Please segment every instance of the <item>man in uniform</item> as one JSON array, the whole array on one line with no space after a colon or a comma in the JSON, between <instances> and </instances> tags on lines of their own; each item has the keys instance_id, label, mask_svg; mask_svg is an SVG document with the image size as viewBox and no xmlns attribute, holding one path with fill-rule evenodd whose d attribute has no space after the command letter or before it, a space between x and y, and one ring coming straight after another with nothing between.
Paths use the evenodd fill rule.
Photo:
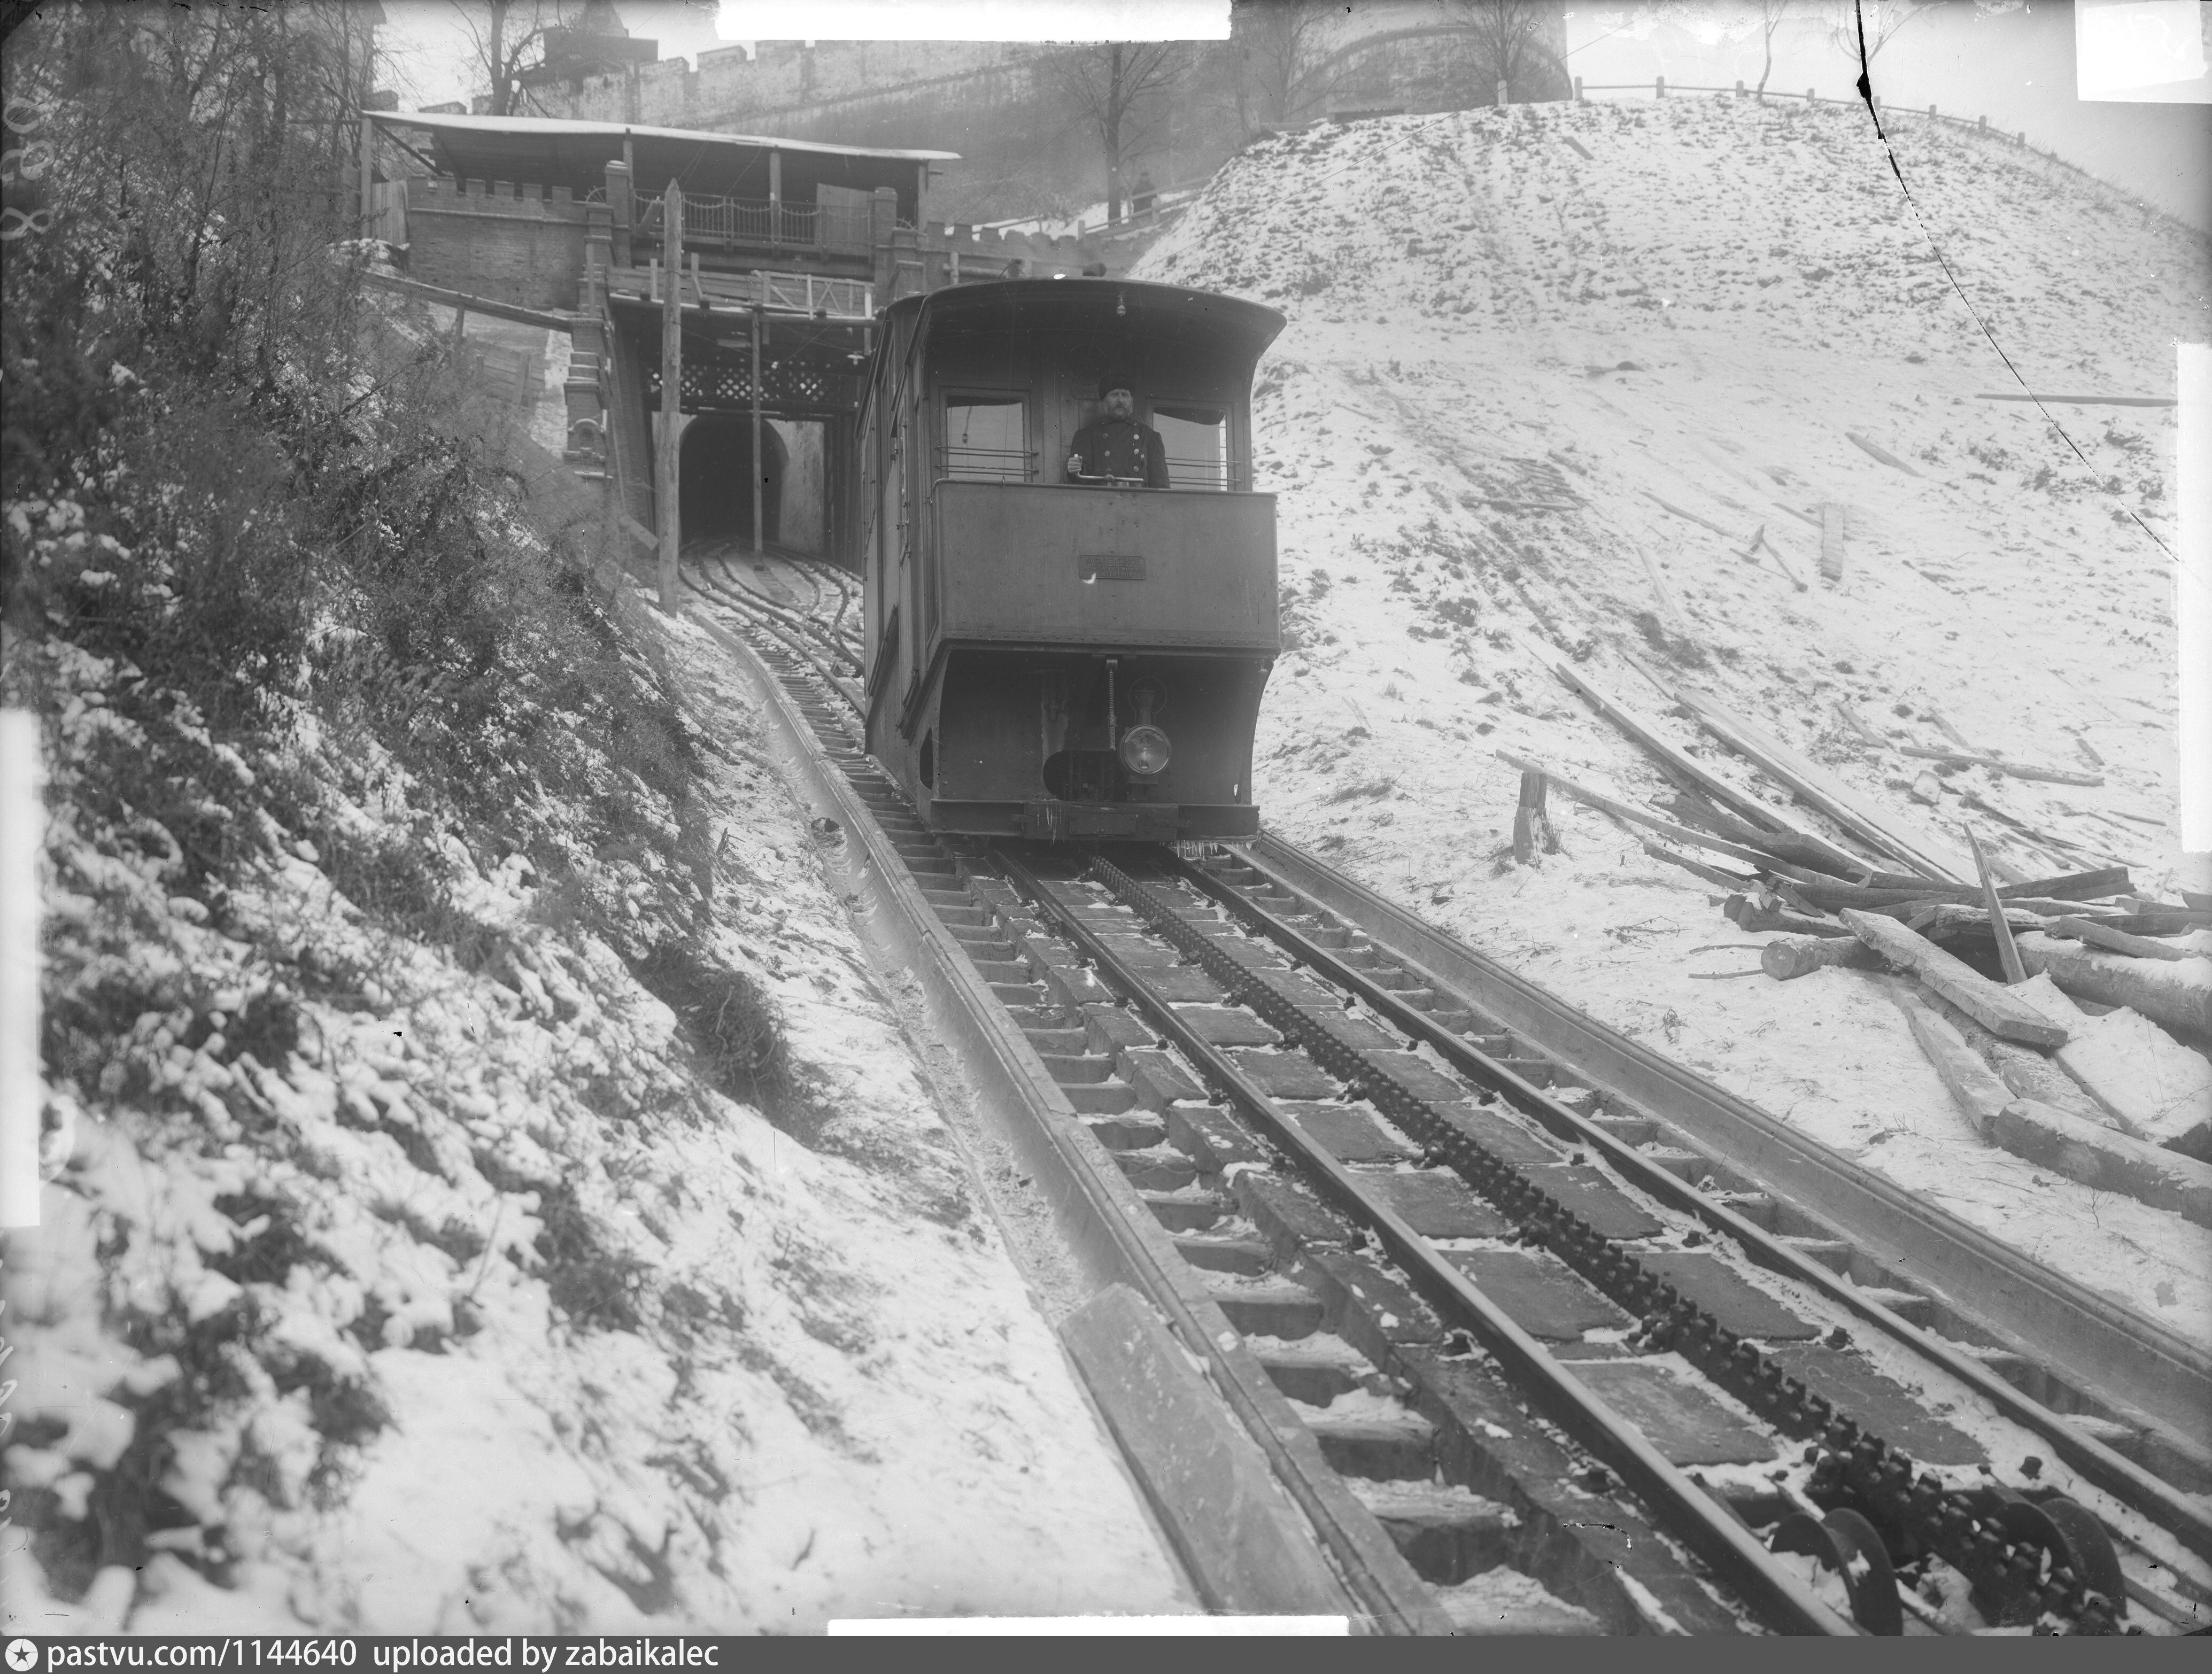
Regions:
<instances>
[{"instance_id":1,"label":"man in uniform","mask_svg":"<svg viewBox=\"0 0 2212 1674\"><path fill-rule=\"evenodd\" d=\"M1132 381L1125 373L1109 372L1099 379L1098 389L1103 415L1077 432L1066 466L1067 480L1073 483L1115 478L1154 488L1168 488L1170 482L1163 441L1155 430L1134 421Z\"/></svg>"}]
</instances>

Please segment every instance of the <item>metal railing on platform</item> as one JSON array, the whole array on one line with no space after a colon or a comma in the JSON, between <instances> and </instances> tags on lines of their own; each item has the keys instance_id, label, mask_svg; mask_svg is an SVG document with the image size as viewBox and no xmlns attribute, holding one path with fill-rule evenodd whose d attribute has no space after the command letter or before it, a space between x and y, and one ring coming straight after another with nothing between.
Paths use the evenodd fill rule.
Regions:
<instances>
[{"instance_id":1,"label":"metal railing on platform","mask_svg":"<svg viewBox=\"0 0 2212 1674\"><path fill-rule=\"evenodd\" d=\"M702 306L759 306L772 313L804 314L820 318L864 322L873 318L873 287L868 281L819 275L763 271L739 273L702 272L696 264L681 276L681 300ZM658 257L651 257L643 267L612 270L609 280L611 289L641 294L656 304L663 300L664 271Z\"/></svg>"},{"instance_id":2,"label":"metal railing on platform","mask_svg":"<svg viewBox=\"0 0 2212 1674\"><path fill-rule=\"evenodd\" d=\"M685 245L744 245L866 255L872 247L873 225L869 210L836 206L793 204L774 201L687 195L684 201L683 235ZM635 197L634 236L656 240L665 226L665 194L639 193Z\"/></svg>"}]
</instances>

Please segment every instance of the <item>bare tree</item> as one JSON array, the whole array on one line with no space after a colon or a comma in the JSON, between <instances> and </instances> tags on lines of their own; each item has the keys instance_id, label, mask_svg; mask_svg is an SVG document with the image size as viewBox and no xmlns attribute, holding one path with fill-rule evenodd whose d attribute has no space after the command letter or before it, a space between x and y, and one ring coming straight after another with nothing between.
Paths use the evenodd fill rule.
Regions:
<instances>
[{"instance_id":1,"label":"bare tree","mask_svg":"<svg viewBox=\"0 0 2212 1674\"><path fill-rule=\"evenodd\" d=\"M1334 0L1237 0L1231 20L1241 124L1248 136L1256 127L1288 127L1322 112L1344 77L1343 64L1330 52L1328 26L1340 13Z\"/></svg>"},{"instance_id":2,"label":"bare tree","mask_svg":"<svg viewBox=\"0 0 2212 1674\"><path fill-rule=\"evenodd\" d=\"M471 39L471 58L489 84L489 114L503 116L519 113L526 96L521 82L525 73L544 64L546 32L568 26L568 12L582 9L559 0L482 0L482 4L456 4Z\"/></svg>"},{"instance_id":3,"label":"bare tree","mask_svg":"<svg viewBox=\"0 0 2212 1674\"><path fill-rule=\"evenodd\" d=\"M1097 131L1107 170L1106 215L1110 225L1121 221L1125 194L1121 185L1125 164L1143 147L1165 113L1164 95L1185 75L1192 60L1183 44L1173 42L1103 43L1055 54L1048 62L1049 72L1068 100Z\"/></svg>"},{"instance_id":4,"label":"bare tree","mask_svg":"<svg viewBox=\"0 0 2212 1674\"><path fill-rule=\"evenodd\" d=\"M1479 89L1486 94L1500 82L1506 85L1509 98L1528 99L1557 94L1566 80L1566 70L1553 39L1553 27L1559 16L1559 7L1545 0L1448 0L1448 10L1457 18L1471 52Z\"/></svg>"},{"instance_id":5,"label":"bare tree","mask_svg":"<svg viewBox=\"0 0 2212 1674\"><path fill-rule=\"evenodd\" d=\"M1833 9L1830 31L1831 43L1848 58L1869 67L1881 51L1904 27L1930 9L1915 0L1842 0ZM1869 90L1862 85L1863 97Z\"/></svg>"},{"instance_id":6,"label":"bare tree","mask_svg":"<svg viewBox=\"0 0 2212 1674\"><path fill-rule=\"evenodd\" d=\"M1756 91L1761 97L1772 70L1772 41L1795 0L1757 0L1757 23L1761 33L1764 55L1761 72Z\"/></svg>"}]
</instances>

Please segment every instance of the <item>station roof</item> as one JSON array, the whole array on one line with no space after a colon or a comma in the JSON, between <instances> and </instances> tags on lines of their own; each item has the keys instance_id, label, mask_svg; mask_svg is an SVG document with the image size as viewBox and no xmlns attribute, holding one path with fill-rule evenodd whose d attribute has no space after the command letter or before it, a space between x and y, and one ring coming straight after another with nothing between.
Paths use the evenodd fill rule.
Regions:
<instances>
[{"instance_id":1,"label":"station roof","mask_svg":"<svg viewBox=\"0 0 2212 1674\"><path fill-rule=\"evenodd\" d=\"M871 149L787 139L574 119L388 112L367 113L380 125L426 131L431 137L438 166L458 178L568 186L579 195L603 183L605 164L623 159L627 137L635 159L635 188L657 193L673 177L695 194L766 198L769 153L781 153L783 196L803 203L818 185L868 191L887 186L901 191L902 213L910 213L919 165L957 160L958 154L937 150Z\"/></svg>"}]
</instances>

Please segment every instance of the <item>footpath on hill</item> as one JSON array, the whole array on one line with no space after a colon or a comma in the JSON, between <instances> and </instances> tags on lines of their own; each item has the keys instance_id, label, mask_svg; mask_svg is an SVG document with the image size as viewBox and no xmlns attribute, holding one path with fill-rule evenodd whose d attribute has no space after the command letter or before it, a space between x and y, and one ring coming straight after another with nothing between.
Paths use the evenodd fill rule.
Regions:
<instances>
[{"instance_id":1,"label":"footpath on hill","mask_svg":"<svg viewBox=\"0 0 2212 1674\"><path fill-rule=\"evenodd\" d=\"M1314 128L1249 149L1132 275L1258 297L1291 315L1256 383L1255 486L1278 493L1286 645L1262 708L1255 786L1269 826L1567 998L1935 1203L2180 1331L2212 1334L2212 1236L2170 1214L2069 1181L1981 1142L1952 1102L1880 978L1844 969L1773 982L1710 882L1656 860L1605 815L1552 796L1563 852L1516 867L1509 844L1521 776L1501 749L1634 801L1668 788L1649 759L1548 670L1549 653L1645 713L1707 769L1784 807L1790 795L1674 716L1632 658L1753 718L1890 814L1964 850L1963 822L2023 876L2126 862L2145 895L2209 887L2186 870L2176 819L2173 420L2162 408L2053 408L2063 439L2032 404L1974 398L2018 389L1990 336L2033 391L2171 397L2173 343L2212 330L2205 240L2087 178L1988 135L1900 116L1890 133L1909 201L1862 109L1726 98L1512 108ZM2023 762L2102 775L2094 789L1969 770L1929 775L1895 749L1957 741ZM1823 518L1841 535L1839 573L1823 574Z\"/></svg>"}]
</instances>

